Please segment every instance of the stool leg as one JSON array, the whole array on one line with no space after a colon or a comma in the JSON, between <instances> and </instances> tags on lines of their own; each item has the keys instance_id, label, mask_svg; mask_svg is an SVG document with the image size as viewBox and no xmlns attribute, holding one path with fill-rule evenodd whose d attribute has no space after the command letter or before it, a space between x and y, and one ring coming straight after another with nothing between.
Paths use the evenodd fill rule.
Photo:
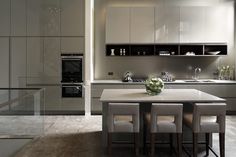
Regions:
<instances>
[{"instance_id":1,"label":"stool leg","mask_svg":"<svg viewBox=\"0 0 236 157\"><path fill-rule=\"evenodd\" d=\"M170 153L172 154L173 150L173 134L171 133L169 134L170 144L170 149L171 149Z\"/></svg>"},{"instance_id":2,"label":"stool leg","mask_svg":"<svg viewBox=\"0 0 236 157\"><path fill-rule=\"evenodd\" d=\"M225 157L225 133L219 133L220 149L220 157Z\"/></svg>"},{"instance_id":3,"label":"stool leg","mask_svg":"<svg viewBox=\"0 0 236 157\"><path fill-rule=\"evenodd\" d=\"M111 156L112 154L112 133L108 133L108 156Z\"/></svg>"},{"instance_id":4,"label":"stool leg","mask_svg":"<svg viewBox=\"0 0 236 157\"><path fill-rule=\"evenodd\" d=\"M151 143L151 150L150 155L153 157L155 154L155 133L151 133L150 137Z\"/></svg>"},{"instance_id":5,"label":"stool leg","mask_svg":"<svg viewBox=\"0 0 236 157\"><path fill-rule=\"evenodd\" d=\"M139 156L139 133L134 133L135 149L135 155L138 156Z\"/></svg>"},{"instance_id":6,"label":"stool leg","mask_svg":"<svg viewBox=\"0 0 236 157\"><path fill-rule=\"evenodd\" d=\"M182 133L177 133L177 156L180 157L182 156Z\"/></svg>"},{"instance_id":7,"label":"stool leg","mask_svg":"<svg viewBox=\"0 0 236 157\"><path fill-rule=\"evenodd\" d=\"M210 133L205 133L206 146L205 144L206 148L206 156L209 156L209 137Z\"/></svg>"},{"instance_id":8,"label":"stool leg","mask_svg":"<svg viewBox=\"0 0 236 157\"><path fill-rule=\"evenodd\" d=\"M197 157L198 151L198 133L193 133L193 157Z\"/></svg>"}]
</instances>

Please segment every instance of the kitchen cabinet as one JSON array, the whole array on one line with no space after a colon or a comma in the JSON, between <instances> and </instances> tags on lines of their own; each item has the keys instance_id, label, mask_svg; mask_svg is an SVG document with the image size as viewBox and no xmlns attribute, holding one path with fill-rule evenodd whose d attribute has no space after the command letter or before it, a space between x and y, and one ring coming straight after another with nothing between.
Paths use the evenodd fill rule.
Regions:
<instances>
[{"instance_id":1,"label":"kitchen cabinet","mask_svg":"<svg viewBox=\"0 0 236 157\"><path fill-rule=\"evenodd\" d=\"M61 53L84 53L85 51L85 38L81 37L61 37Z\"/></svg>"},{"instance_id":2,"label":"kitchen cabinet","mask_svg":"<svg viewBox=\"0 0 236 157\"><path fill-rule=\"evenodd\" d=\"M107 7L106 20L106 42L107 44L112 43L110 44L121 43L129 43L130 41L130 8L126 7L109 7L108 9Z\"/></svg>"},{"instance_id":3,"label":"kitchen cabinet","mask_svg":"<svg viewBox=\"0 0 236 157\"><path fill-rule=\"evenodd\" d=\"M9 88L9 38L7 37L0 37L0 53L1 51L0 56L0 75L1 73L0 82L0 88Z\"/></svg>"},{"instance_id":4,"label":"kitchen cabinet","mask_svg":"<svg viewBox=\"0 0 236 157\"><path fill-rule=\"evenodd\" d=\"M61 36L83 36L84 38L85 30L85 5L84 1L86 0L61 0Z\"/></svg>"},{"instance_id":5,"label":"kitchen cabinet","mask_svg":"<svg viewBox=\"0 0 236 157\"><path fill-rule=\"evenodd\" d=\"M180 7L180 42L183 43L198 43L204 41L205 25L205 7L197 6L187 6L185 7Z\"/></svg>"},{"instance_id":6,"label":"kitchen cabinet","mask_svg":"<svg viewBox=\"0 0 236 157\"><path fill-rule=\"evenodd\" d=\"M11 50L10 55L11 59L10 63L11 71L10 69L11 74L10 87L13 88L25 88L26 86L26 37L17 37L11 39Z\"/></svg>"},{"instance_id":7,"label":"kitchen cabinet","mask_svg":"<svg viewBox=\"0 0 236 157\"><path fill-rule=\"evenodd\" d=\"M44 83L49 83L47 84L54 83L60 83L61 79L61 64L60 47L60 38L56 37L45 37L44 40L44 49L43 53L44 53L43 65L44 70L43 71L44 77L47 78Z\"/></svg>"},{"instance_id":8,"label":"kitchen cabinet","mask_svg":"<svg viewBox=\"0 0 236 157\"><path fill-rule=\"evenodd\" d=\"M41 37L28 37L27 40L27 84L39 84L44 82L45 80L43 69L44 63L44 51L43 47L44 43L44 39Z\"/></svg>"},{"instance_id":9,"label":"kitchen cabinet","mask_svg":"<svg viewBox=\"0 0 236 157\"><path fill-rule=\"evenodd\" d=\"M11 0L11 31L11 36L26 36L26 0Z\"/></svg>"},{"instance_id":10,"label":"kitchen cabinet","mask_svg":"<svg viewBox=\"0 0 236 157\"><path fill-rule=\"evenodd\" d=\"M28 0L27 3L27 35L30 36L59 36L60 34L60 0Z\"/></svg>"},{"instance_id":11,"label":"kitchen cabinet","mask_svg":"<svg viewBox=\"0 0 236 157\"><path fill-rule=\"evenodd\" d=\"M154 43L154 7L133 7L135 8L130 8L130 43Z\"/></svg>"},{"instance_id":12,"label":"kitchen cabinet","mask_svg":"<svg viewBox=\"0 0 236 157\"><path fill-rule=\"evenodd\" d=\"M0 22L1 20L0 29L0 36L9 36L10 34L10 0L1 0L0 3Z\"/></svg>"},{"instance_id":13,"label":"kitchen cabinet","mask_svg":"<svg viewBox=\"0 0 236 157\"><path fill-rule=\"evenodd\" d=\"M228 8L223 6L214 6L216 7L210 6L212 7L206 7L205 10L205 41L208 42L227 42L228 36L227 37L228 31L231 30L226 27L228 27L227 23L228 17Z\"/></svg>"},{"instance_id":14,"label":"kitchen cabinet","mask_svg":"<svg viewBox=\"0 0 236 157\"><path fill-rule=\"evenodd\" d=\"M176 6L169 6L165 5L167 6L159 6L155 8L155 42L158 43L179 43L179 26L180 20L179 22L180 16L180 7Z\"/></svg>"}]
</instances>

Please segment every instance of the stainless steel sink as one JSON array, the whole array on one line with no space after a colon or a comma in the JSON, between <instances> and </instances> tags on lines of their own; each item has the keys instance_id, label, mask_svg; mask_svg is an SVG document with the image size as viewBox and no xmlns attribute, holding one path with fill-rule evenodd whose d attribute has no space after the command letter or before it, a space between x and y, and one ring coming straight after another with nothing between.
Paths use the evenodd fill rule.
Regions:
<instances>
[{"instance_id":1,"label":"stainless steel sink","mask_svg":"<svg viewBox=\"0 0 236 157\"><path fill-rule=\"evenodd\" d=\"M210 82L216 82L212 80L184 80L184 82L188 83L201 82L207 83Z\"/></svg>"},{"instance_id":2,"label":"stainless steel sink","mask_svg":"<svg viewBox=\"0 0 236 157\"><path fill-rule=\"evenodd\" d=\"M188 83L195 82L201 82L198 80L184 80L184 82L190 82Z\"/></svg>"}]
</instances>

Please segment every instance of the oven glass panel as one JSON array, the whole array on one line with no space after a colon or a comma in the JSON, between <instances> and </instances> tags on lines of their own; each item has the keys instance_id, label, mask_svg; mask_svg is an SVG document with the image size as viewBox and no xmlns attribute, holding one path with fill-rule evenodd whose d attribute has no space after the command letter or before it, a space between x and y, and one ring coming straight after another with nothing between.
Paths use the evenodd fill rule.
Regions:
<instances>
[{"instance_id":1,"label":"oven glass panel","mask_svg":"<svg viewBox=\"0 0 236 157\"><path fill-rule=\"evenodd\" d=\"M82 86L62 86L62 97L82 97Z\"/></svg>"},{"instance_id":2,"label":"oven glass panel","mask_svg":"<svg viewBox=\"0 0 236 157\"><path fill-rule=\"evenodd\" d=\"M71 60L62 60L62 81L65 82L82 82L82 59L78 59L74 60L70 59Z\"/></svg>"}]
</instances>

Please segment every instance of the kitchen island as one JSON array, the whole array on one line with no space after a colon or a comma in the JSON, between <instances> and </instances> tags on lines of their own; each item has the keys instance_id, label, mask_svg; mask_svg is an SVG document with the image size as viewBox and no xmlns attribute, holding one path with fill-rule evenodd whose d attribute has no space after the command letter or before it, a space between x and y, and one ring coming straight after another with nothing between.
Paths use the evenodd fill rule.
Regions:
<instances>
[{"instance_id":1,"label":"kitchen island","mask_svg":"<svg viewBox=\"0 0 236 157\"><path fill-rule=\"evenodd\" d=\"M202 103L200 102L209 103L213 102L218 103L225 102L226 100L210 94L194 89L164 89L159 95L151 96L146 93L145 89L104 89L102 93L100 101L102 102L103 112L102 111L103 121L102 125L103 132L102 130L103 136L102 135L103 141L103 146L106 147L107 145L107 124L108 104L111 103L116 103L120 102L131 103L139 103L140 105L140 132L141 138L140 138L142 141L143 134L142 136L143 130L143 116L145 112L150 112L150 109L151 103L182 103L184 104L184 108L186 108L192 103Z\"/></svg>"}]
</instances>

